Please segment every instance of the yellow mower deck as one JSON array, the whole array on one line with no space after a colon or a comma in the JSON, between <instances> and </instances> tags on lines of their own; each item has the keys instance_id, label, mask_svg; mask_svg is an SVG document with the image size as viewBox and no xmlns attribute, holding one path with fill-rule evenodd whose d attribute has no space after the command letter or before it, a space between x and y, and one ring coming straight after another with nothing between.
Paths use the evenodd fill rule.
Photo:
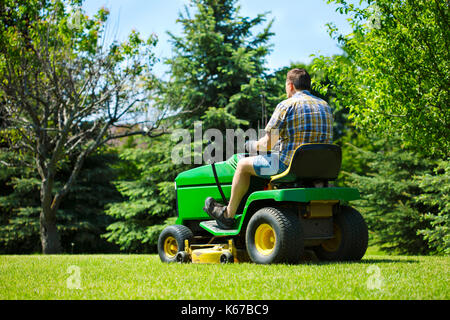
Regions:
<instances>
[{"instance_id":1,"label":"yellow mower deck","mask_svg":"<svg viewBox=\"0 0 450 320\"><path fill-rule=\"evenodd\" d=\"M233 263L243 262L246 260L242 258L242 254L239 254L236 248L232 239L229 239L227 244L196 244L190 245L188 240L185 240L185 251L189 256L192 263L204 264ZM232 257L232 261L229 261L222 256L226 254L229 260L230 254ZM225 261L221 261L221 256Z\"/></svg>"}]
</instances>

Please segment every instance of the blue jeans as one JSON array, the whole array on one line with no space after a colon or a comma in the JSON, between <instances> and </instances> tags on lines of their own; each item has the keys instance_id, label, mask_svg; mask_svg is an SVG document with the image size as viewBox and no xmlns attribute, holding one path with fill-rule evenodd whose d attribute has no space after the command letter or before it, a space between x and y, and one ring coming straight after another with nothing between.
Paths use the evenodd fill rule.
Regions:
<instances>
[{"instance_id":1,"label":"blue jeans","mask_svg":"<svg viewBox=\"0 0 450 320\"><path fill-rule=\"evenodd\" d=\"M264 178L269 178L283 172L289 167L279 160L279 153L269 153L271 154L259 155L255 156L253 160L253 167L257 176Z\"/></svg>"}]
</instances>

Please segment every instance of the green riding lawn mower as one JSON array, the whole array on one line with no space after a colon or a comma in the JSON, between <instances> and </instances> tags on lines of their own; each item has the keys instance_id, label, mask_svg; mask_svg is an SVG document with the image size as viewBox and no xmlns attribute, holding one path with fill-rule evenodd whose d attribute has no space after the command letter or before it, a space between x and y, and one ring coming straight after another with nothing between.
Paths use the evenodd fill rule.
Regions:
<instances>
[{"instance_id":1,"label":"green riding lawn mower","mask_svg":"<svg viewBox=\"0 0 450 320\"><path fill-rule=\"evenodd\" d=\"M358 190L353 188L332 186L328 183L336 179L340 170L342 157L340 147L332 144L304 144L297 148L289 166L285 171L268 179L252 176L248 192L242 200L237 211L234 228L229 230L223 229L203 211L205 200L209 196L226 205L230 196L232 179L238 162L246 154L237 154L225 161L199 167L180 173L175 181L178 217L176 224L163 229L158 240L158 250L161 261L165 262L196 263L223 263L252 262L260 264L283 263L295 264L300 262L306 250L313 250L318 259L328 261L349 261L360 260L365 254L368 243L368 231L366 223L360 213L347 203L360 198Z\"/></svg>"}]
</instances>

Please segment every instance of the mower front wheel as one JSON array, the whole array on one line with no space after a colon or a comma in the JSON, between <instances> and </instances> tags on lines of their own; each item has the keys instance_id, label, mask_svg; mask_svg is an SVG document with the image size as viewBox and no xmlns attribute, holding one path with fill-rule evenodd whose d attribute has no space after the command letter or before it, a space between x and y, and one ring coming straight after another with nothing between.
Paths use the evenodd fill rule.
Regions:
<instances>
[{"instance_id":1,"label":"mower front wheel","mask_svg":"<svg viewBox=\"0 0 450 320\"><path fill-rule=\"evenodd\" d=\"M179 251L176 255L176 257L175 258L178 263L188 263L190 262L190 258L189 254L185 251Z\"/></svg>"},{"instance_id":2,"label":"mower front wheel","mask_svg":"<svg viewBox=\"0 0 450 320\"><path fill-rule=\"evenodd\" d=\"M159 237L158 242L158 251L161 261L166 263L177 262L177 254L185 250L185 240L189 241L193 238L193 234L191 230L187 227L183 225L174 225L166 228L162 231Z\"/></svg>"},{"instance_id":3,"label":"mower front wheel","mask_svg":"<svg viewBox=\"0 0 450 320\"><path fill-rule=\"evenodd\" d=\"M234 257L229 251L225 251L220 257L220 260L221 264L225 264L234 263Z\"/></svg>"}]
</instances>

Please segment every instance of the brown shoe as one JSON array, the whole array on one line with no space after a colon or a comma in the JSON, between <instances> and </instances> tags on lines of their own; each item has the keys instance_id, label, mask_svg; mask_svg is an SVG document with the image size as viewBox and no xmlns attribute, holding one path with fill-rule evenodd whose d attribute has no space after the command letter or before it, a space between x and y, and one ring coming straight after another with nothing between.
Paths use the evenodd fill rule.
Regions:
<instances>
[{"instance_id":1,"label":"brown shoe","mask_svg":"<svg viewBox=\"0 0 450 320\"><path fill-rule=\"evenodd\" d=\"M225 206L215 201L212 197L208 197L205 201L205 206L203 209L211 218L215 219L218 225L221 229L232 229L234 225L235 219L233 218L226 218L224 215L227 209L227 206Z\"/></svg>"}]
</instances>

